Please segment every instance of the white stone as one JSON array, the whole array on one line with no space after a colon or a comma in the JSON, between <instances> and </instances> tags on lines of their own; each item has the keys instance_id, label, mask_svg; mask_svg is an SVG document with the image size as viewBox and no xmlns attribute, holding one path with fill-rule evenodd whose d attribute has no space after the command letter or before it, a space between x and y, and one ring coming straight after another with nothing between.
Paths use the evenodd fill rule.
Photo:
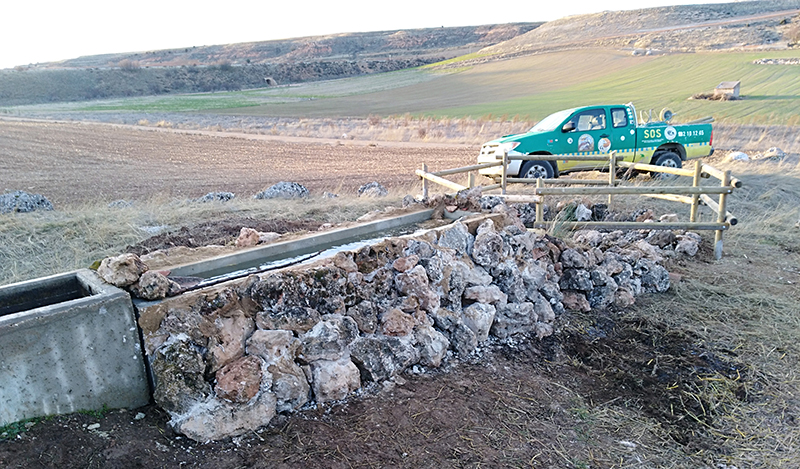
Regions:
<instances>
[{"instance_id":1,"label":"white stone","mask_svg":"<svg viewBox=\"0 0 800 469\"><path fill-rule=\"evenodd\" d=\"M480 303L476 303L471 305L463 310L463 319L464 323L475 335L478 342L482 342L488 339L489 332L496 313L495 307L490 305Z\"/></svg>"},{"instance_id":2,"label":"white stone","mask_svg":"<svg viewBox=\"0 0 800 469\"><path fill-rule=\"evenodd\" d=\"M729 161L749 161L750 159L748 155L746 153L738 151L735 151L728 154L727 159Z\"/></svg>"},{"instance_id":3,"label":"white stone","mask_svg":"<svg viewBox=\"0 0 800 469\"><path fill-rule=\"evenodd\" d=\"M357 367L347 356L337 361L319 360L310 364L310 368L312 376L312 386L317 403L323 403L328 401L344 399L349 393L360 388L360 373Z\"/></svg>"}]
</instances>

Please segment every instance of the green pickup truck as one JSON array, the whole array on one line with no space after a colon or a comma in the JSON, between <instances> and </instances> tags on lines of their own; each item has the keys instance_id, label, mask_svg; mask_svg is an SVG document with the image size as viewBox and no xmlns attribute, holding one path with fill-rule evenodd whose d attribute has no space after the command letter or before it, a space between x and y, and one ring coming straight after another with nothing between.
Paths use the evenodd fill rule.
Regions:
<instances>
[{"instance_id":1,"label":"green pickup truck","mask_svg":"<svg viewBox=\"0 0 800 469\"><path fill-rule=\"evenodd\" d=\"M685 160L713 154L712 144L713 140L712 129L709 119L696 123L670 125L671 112L662 112L662 122L637 123L635 107L631 103L624 105L599 105L569 109L557 112L543 119L526 133L506 136L486 143L481 148L478 163L496 162L502 159L505 152L508 156L535 155L556 155L565 157L556 161L534 160L530 161L512 160L508 163L507 176L525 178L554 178L561 174L572 171L602 169L608 165L608 160L602 156L590 161L569 161L570 157L579 156L603 155L614 150L627 161L680 168ZM497 180L502 174L502 166L480 169L480 174Z\"/></svg>"}]
</instances>

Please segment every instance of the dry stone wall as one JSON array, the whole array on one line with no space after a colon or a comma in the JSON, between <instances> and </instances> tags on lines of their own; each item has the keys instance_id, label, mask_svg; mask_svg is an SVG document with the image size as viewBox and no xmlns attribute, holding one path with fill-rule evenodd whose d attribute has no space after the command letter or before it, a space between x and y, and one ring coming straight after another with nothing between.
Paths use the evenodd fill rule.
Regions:
<instances>
[{"instance_id":1,"label":"dry stone wall","mask_svg":"<svg viewBox=\"0 0 800 469\"><path fill-rule=\"evenodd\" d=\"M185 293L138 309L146 350L155 378L155 401L171 415L173 428L195 440L206 441L240 434L268 423L279 412L290 412L306 406L344 399L368 383L385 381L413 366L417 371L435 368L454 357L468 355L492 336L503 339L518 333L542 338L553 333L553 320L567 308L583 309L630 305L642 292L661 292L669 288L669 273L658 263L660 250L639 237L631 238L618 233L582 232L573 248L558 239L526 230L515 217L503 213L475 222L458 222L417 236L396 238L312 264L256 275L203 290Z\"/></svg>"}]
</instances>

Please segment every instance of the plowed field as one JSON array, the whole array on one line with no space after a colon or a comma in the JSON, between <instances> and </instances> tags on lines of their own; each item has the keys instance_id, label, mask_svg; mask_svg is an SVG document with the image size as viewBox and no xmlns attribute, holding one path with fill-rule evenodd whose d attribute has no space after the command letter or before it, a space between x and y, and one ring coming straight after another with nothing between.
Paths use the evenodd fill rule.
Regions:
<instances>
[{"instance_id":1,"label":"plowed field","mask_svg":"<svg viewBox=\"0 0 800 469\"><path fill-rule=\"evenodd\" d=\"M478 148L461 145L434 145L358 142L349 140L311 139L208 132L193 132L104 124L0 120L0 191L21 190L42 194L56 204L63 204L145 198L156 195L183 197L197 197L211 191L228 191L244 196L249 196L279 181L292 181L305 185L313 194L328 190L353 191L365 183L377 181L388 187L405 187L415 183L414 171L424 162L433 168L441 169L474 163Z\"/></svg>"}]
</instances>

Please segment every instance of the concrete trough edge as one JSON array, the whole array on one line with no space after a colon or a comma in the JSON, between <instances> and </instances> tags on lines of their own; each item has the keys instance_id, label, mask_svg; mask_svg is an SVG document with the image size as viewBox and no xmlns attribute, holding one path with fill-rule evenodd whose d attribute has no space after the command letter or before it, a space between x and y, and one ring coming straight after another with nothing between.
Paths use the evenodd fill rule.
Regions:
<instances>
[{"instance_id":1,"label":"concrete trough edge","mask_svg":"<svg viewBox=\"0 0 800 469\"><path fill-rule=\"evenodd\" d=\"M171 276L196 276L206 272L222 270L243 264L260 260L267 261L298 256L336 245L355 238L365 237L371 234L430 219L434 211L432 208L384 219L378 220L357 225L328 231L294 240L274 243L264 246L182 265L171 269Z\"/></svg>"}]
</instances>

